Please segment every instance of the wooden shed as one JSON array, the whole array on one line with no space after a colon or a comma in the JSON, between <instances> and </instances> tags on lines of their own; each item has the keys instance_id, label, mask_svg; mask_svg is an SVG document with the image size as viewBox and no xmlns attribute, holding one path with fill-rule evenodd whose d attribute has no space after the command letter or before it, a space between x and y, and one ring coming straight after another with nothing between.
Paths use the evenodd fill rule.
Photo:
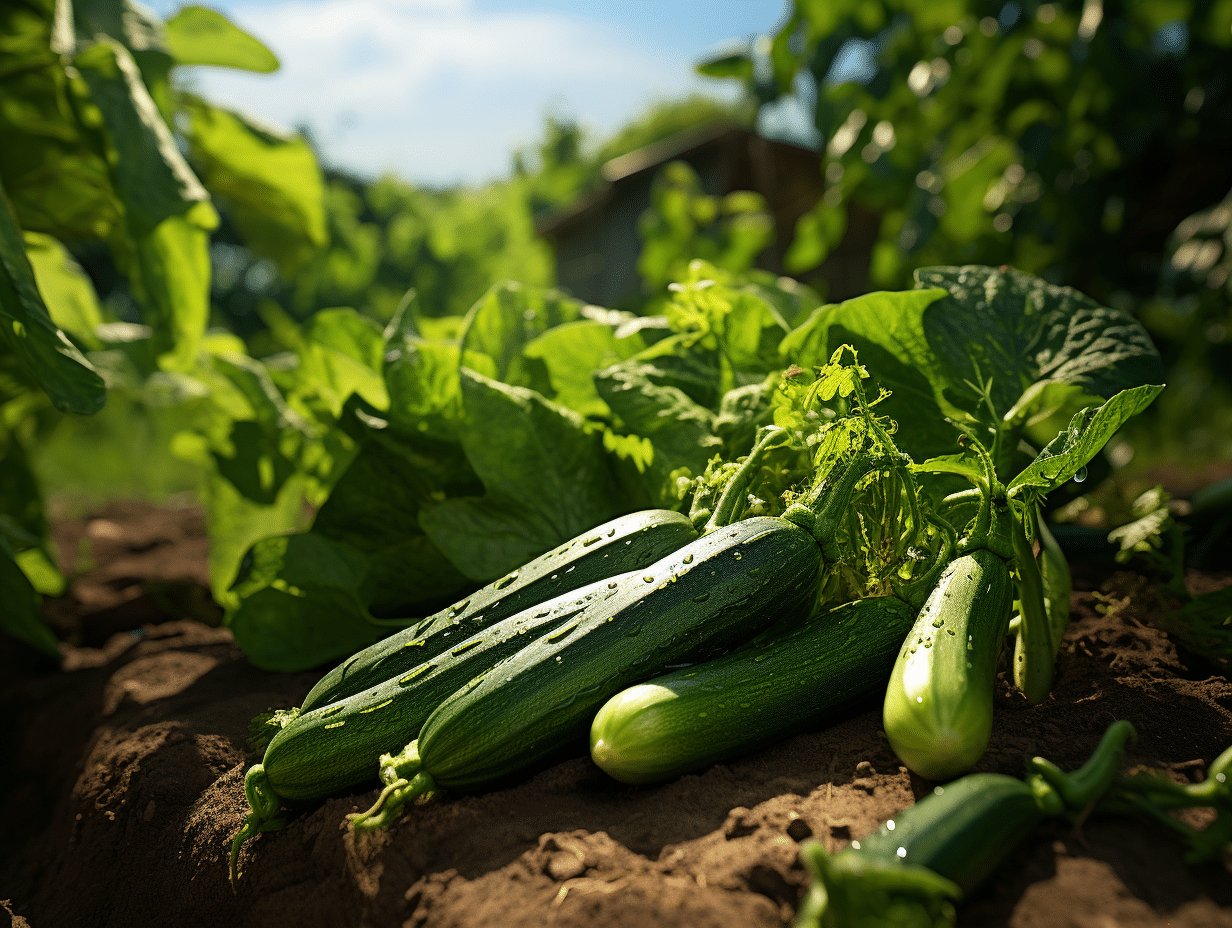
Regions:
<instances>
[{"instance_id":1,"label":"wooden shed","mask_svg":"<svg viewBox=\"0 0 1232 928\"><path fill-rule=\"evenodd\" d=\"M582 300L611 307L640 290L637 262L641 246L637 222L651 204L651 187L659 168L672 161L684 161L698 174L704 193L721 196L736 190L753 190L765 197L775 225L775 240L758 259L757 266L780 274L798 219L817 203L825 190L818 153L804 147L764 138L747 129L725 123L712 123L675 135L607 162L602 169L603 183L566 208L540 217L536 228L554 249L558 285ZM814 281L819 275L832 299L861 293L867 276L868 251L855 255L855 265L842 253L848 251L846 241L818 268L795 276Z\"/></svg>"}]
</instances>

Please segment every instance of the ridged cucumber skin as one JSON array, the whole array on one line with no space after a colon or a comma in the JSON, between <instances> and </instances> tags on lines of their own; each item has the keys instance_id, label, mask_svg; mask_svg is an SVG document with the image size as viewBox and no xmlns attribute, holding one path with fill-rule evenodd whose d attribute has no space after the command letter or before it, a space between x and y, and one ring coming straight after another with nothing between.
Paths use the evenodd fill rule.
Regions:
<instances>
[{"instance_id":1,"label":"ridged cucumber skin","mask_svg":"<svg viewBox=\"0 0 1232 928\"><path fill-rule=\"evenodd\" d=\"M883 725L892 749L909 768L926 779L947 780L965 771L981 757L991 735L993 694L996 665L1006 635L1014 589L1006 562L991 551L980 549L958 557L943 572L901 648L888 683L883 710Z\"/></svg>"},{"instance_id":2,"label":"ridged cucumber skin","mask_svg":"<svg viewBox=\"0 0 1232 928\"><path fill-rule=\"evenodd\" d=\"M581 748L595 710L619 690L661 672L670 663L704 659L745 642L780 617L809 612L816 594L821 566L820 550L809 534L786 520L755 516L707 534L645 570L621 576L616 596L587 608L574 620L547 634L452 695L433 712L420 733L417 745L423 768L441 788L474 789L496 781L576 741Z\"/></svg>"},{"instance_id":3,"label":"ridged cucumber skin","mask_svg":"<svg viewBox=\"0 0 1232 928\"><path fill-rule=\"evenodd\" d=\"M536 604L622 572L645 568L698 537L689 517L676 511L656 509L637 512L616 518L578 536L445 609L406 628L353 655L322 677L305 698L300 711L306 712L353 695L400 674L449 649L460 640Z\"/></svg>"},{"instance_id":4,"label":"ridged cucumber skin","mask_svg":"<svg viewBox=\"0 0 1232 928\"><path fill-rule=\"evenodd\" d=\"M851 847L863 857L875 856L890 864L904 863L923 866L956 883L967 894L985 879L1046 816L1028 783L1010 776L993 773L975 773L940 787Z\"/></svg>"},{"instance_id":5,"label":"ridged cucumber skin","mask_svg":"<svg viewBox=\"0 0 1232 928\"><path fill-rule=\"evenodd\" d=\"M315 800L377 779L379 756L414 739L431 712L459 687L552 629L569 621L583 610L614 596L619 588L619 574L569 592L510 617L463 640L451 650L360 693L299 715L272 738L261 761L271 788L284 802L299 803Z\"/></svg>"},{"instance_id":6,"label":"ridged cucumber skin","mask_svg":"<svg viewBox=\"0 0 1232 928\"><path fill-rule=\"evenodd\" d=\"M590 739L592 759L615 779L632 784L654 783L704 768L800 730L846 700L883 688L901 645L917 612L897 597L876 597L849 603L780 633L773 629L727 655L661 676L618 693L604 704L592 722Z\"/></svg>"}]
</instances>

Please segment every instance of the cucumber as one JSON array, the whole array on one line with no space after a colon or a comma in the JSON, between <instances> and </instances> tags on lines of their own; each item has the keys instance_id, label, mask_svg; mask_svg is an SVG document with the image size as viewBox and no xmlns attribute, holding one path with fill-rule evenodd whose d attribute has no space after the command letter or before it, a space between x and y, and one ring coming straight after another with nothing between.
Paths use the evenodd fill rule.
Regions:
<instances>
[{"instance_id":1,"label":"cucumber","mask_svg":"<svg viewBox=\"0 0 1232 928\"><path fill-rule=\"evenodd\" d=\"M243 784L251 811L231 845L229 870L234 880L240 847L255 834L282 827L281 807L316 800L377 779L380 753L413 739L430 713L457 688L526 645L536 636L569 622L588 607L617 595L622 574L574 590L510 617L459 642L452 650L371 688L328 705L319 706L287 721L268 743L261 762L248 769Z\"/></svg>"},{"instance_id":2,"label":"cucumber","mask_svg":"<svg viewBox=\"0 0 1232 928\"><path fill-rule=\"evenodd\" d=\"M1046 817L1080 821L1108 790L1118 770L1122 749L1136 735L1131 724L1118 720L1108 728L1089 760L1078 770L1067 774L1041 757L1028 760L1026 780L995 773L974 773L937 788L867 837L852 842L849 848L830 856L819 841L807 841L801 848L801 857L813 879L797 913L796 928L848 925L954 925L954 905L991 875Z\"/></svg>"},{"instance_id":3,"label":"cucumber","mask_svg":"<svg viewBox=\"0 0 1232 928\"><path fill-rule=\"evenodd\" d=\"M371 810L353 818L359 828L388 825L403 803L438 787L462 790L478 789L519 771L575 741L582 746L594 711L624 687L657 674L668 664L706 658L747 641L778 618L810 612L818 589L821 552L810 534L782 518L756 517L713 531L645 570L620 576L616 595L586 608L572 620L534 642L447 698L426 721L417 739L398 755L381 758L381 777L387 787Z\"/></svg>"},{"instance_id":4,"label":"cucumber","mask_svg":"<svg viewBox=\"0 0 1232 928\"><path fill-rule=\"evenodd\" d=\"M1009 567L1000 556L984 548L962 555L947 566L922 609L895 662L884 700L883 723L890 745L905 764L922 777L934 780L948 779L971 767L983 753L991 734L993 693L996 666L1007 630L1013 596Z\"/></svg>"},{"instance_id":5,"label":"cucumber","mask_svg":"<svg viewBox=\"0 0 1232 928\"><path fill-rule=\"evenodd\" d=\"M568 622L588 607L613 597L619 588L618 578L607 578L532 607L466 638L444 653L386 681L345 699L302 713L273 737L260 763L268 786L286 803L300 803L321 798L377 779L377 757L415 737L432 711L455 690L542 635Z\"/></svg>"},{"instance_id":6,"label":"cucumber","mask_svg":"<svg viewBox=\"0 0 1232 928\"><path fill-rule=\"evenodd\" d=\"M651 783L698 770L784 736L822 718L827 710L884 686L901 645L914 620L917 611L895 597L876 597L848 603L805 623L780 631L777 626L730 654L664 675L622 691L602 705L590 730L591 757L614 778L630 784Z\"/></svg>"},{"instance_id":7,"label":"cucumber","mask_svg":"<svg viewBox=\"0 0 1232 928\"><path fill-rule=\"evenodd\" d=\"M649 566L697 537L697 533L687 515L669 510L646 510L617 518L579 536L546 553L455 604L353 655L321 678L306 697L298 712L303 713L342 700L403 673L446 651L464 639L528 607L619 573Z\"/></svg>"}]
</instances>

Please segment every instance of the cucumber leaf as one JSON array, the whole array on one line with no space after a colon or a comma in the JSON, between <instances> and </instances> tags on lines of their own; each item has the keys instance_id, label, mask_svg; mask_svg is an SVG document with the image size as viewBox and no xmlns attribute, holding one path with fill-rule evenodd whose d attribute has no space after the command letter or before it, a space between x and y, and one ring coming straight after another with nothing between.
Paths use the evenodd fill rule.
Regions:
<instances>
[{"instance_id":1,"label":"cucumber leaf","mask_svg":"<svg viewBox=\"0 0 1232 928\"><path fill-rule=\"evenodd\" d=\"M1035 460L1009 482L1007 489L1012 495L1020 495L1027 490L1042 496L1080 474L1089 462L1104 446L1122 424L1146 408L1163 389L1163 385L1145 385L1121 391L1099 407L1088 407L1075 414L1068 427L1039 452Z\"/></svg>"},{"instance_id":2,"label":"cucumber leaf","mask_svg":"<svg viewBox=\"0 0 1232 928\"><path fill-rule=\"evenodd\" d=\"M467 313L459 340L464 354L472 353L486 355L495 364L493 377L504 383L525 387L537 387L523 351L533 339L557 325L580 318L581 303L553 291L543 292L507 281L494 285ZM461 362L475 368L474 363L464 358Z\"/></svg>"},{"instance_id":3,"label":"cucumber leaf","mask_svg":"<svg viewBox=\"0 0 1232 928\"><path fill-rule=\"evenodd\" d=\"M898 292L874 292L837 304L817 308L803 324L788 334L780 344L780 358L784 365L793 364L806 369L826 366L839 346L846 344L855 349L877 385L892 392L878 410L899 423L895 439L898 446L918 460L946 454L954 450L956 434L943 421L946 415L935 387L937 361L924 335L921 318L929 306L945 297L945 291L935 289Z\"/></svg>"},{"instance_id":4,"label":"cucumber leaf","mask_svg":"<svg viewBox=\"0 0 1232 928\"><path fill-rule=\"evenodd\" d=\"M279 68L279 60L264 44L236 26L219 12L199 5L187 5L164 23L166 45L178 65L203 65L235 68L262 73L271 73Z\"/></svg>"},{"instance_id":5,"label":"cucumber leaf","mask_svg":"<svg viewBox=\"0 0 1232 928\"><path fill-rule=\"evenodd\" d=\"M974 455L952 454L934 457L919 463L910 465L910 469L915 473L926 474L951 474L964 477L975 486L985 482L985 474L978 459Z\"/></svg>"},{"instance_id":6,"label":"cucumber leaf","mask_svg":"<svg viewBox=\"0 0 1232 928\"><path fill-rule=\"evenodd\" d=\"M49 235L28 231L24 233L26 249L38 287L54 323L89 349L99 349L103 346L96 334L96 328L104 322L92 282L81 267L58 240Z\"/></svg>"},{"instance_id":7,"label":"cucumber leaf","mask_svg":"<svg viewBox=\"0 0 1232 928\"><path fill-rule=\"evenodd\" d=\"M576 535L626 510L600 433L587 429L578 413L548 401L534 391L505 384L462 367L461 386L466 416L457 429L467 458L486 489L485 496L453 498L422 505L419 521L429 537L467 577L485 584Z\"/></svg>"},{"instance_id":8,"label":"cucumber leaf","mask_svg":"<svg viewBox=\"0 0 1232 928\"><path fill-rule=\"evenodd\" d=\"M117 156L113 168L115 186L124 203L130 231L137 236L148 234L170 216L183 215L197 202L208 202L208 195L180 152L173 135L154 102L129 51L116 40L102 34L94 44L76 56L75 63L89 88L92 102L99 107Z\"/></svg>"},{"instance_id":9,"label":"cucumber leaf","mask_svg":"<svg viewBox=\"0 0 1232 928\"><path fill-rule=\"evenodd\" d=\"M930 304L922 317L923 332L935 361L929 370L935 386L949 403L992 431L1000 429L1005 416L1026 392L1040 383L1066 383L1105 399L1124 389L1163 381L1162 363L1144 328L1127 314L1101 305L1072 288L1058 286L1011 268L969 266L921 268L915 274L917 287L946 289L950 297Z\"/></svg>"},{"instance_id":10,"label":"cucumber leaf","mask_svg":"<svg viewBox=\"0 0 1232 928\"><path fill-rule=\"evenodd\" d=\"M241 575L231 591L238 600L238 607L228 612L226 623L251 662L260 669L278 671L303 670L356 651L379 637L377 626L370 622L358 592L368 568L367 558L349 545L311 532L263 538L246 555Z\"/></svg>"},{"instance_id":11,"label":"cucumber leaf","mask_svg":"<svg viewBox=\"0 0 1232 928\"><path fill-rule=\"evenodd\" d=\"M714 433L716 414L695 402L677 387L655 383L653 366L630 361L595 373L593 379L600 395L616 416L615 431L626 439L632 435L645 440L635 446L619 441L609 441L613 449L631 456L637 466L650 498L656 505L672 507L674 503L672 472L686 467L694 477L702 474L709 459L720 450L722 442Z\"/></svg>"},{"instance_id":12,"label":"cucumber leaf","mask_svg":"<svg viewBox=\"0 0 1232 928\"><path fill-rule=\"evenodd\" d=\"M1013 269L970 266L922 268L916 272L916 290L896 293L874 293L820 309L784 339L779 352L785 363L819 367L840 344L852 344L881 386L893 392L882 409L900 425L896 443L918 460L943 456L953 451L955 432L942 424L945 417L967 424L988 448L1001 447L997 472L1006 480L1016 472L1010 460L1026 422L1062 401L1074 402L1092 397L1108 398L1119 391L1162 381L1162 364L1144 329L1127 314L1103 306L1070 288L1059 287ZM1068 385L1069 390L1047 387L1052 384Z\"/></svg>"},{"instance_id":13,"label":"cucumber leaf","mask_svg":"<svg viewBox=\"0 0 1232 928\"><path fill-rule=\"evenodd\" d=\"M289 275L329 243L324 210L324 182L314 154L303 137L278 131L259 125L246 116L210 104L195 95L183 95L182 104L190 124L186 134L192 158L209 190L227 200L228 214L241 233L246 245L259 255L272 259Z\"/></svg>"},{"instance_id":14,"label":"cucumber leaf","mask_svg":"<svg viewBox=\"0 0 1232 928\"><path fill-rule=\"evenodd\" d=\"M34 271L27 255L23 237L2 187L0 187L0 344L20 360L28 373L61 411L89 415L101 408L105 400L105 387L102 379L89 362L53 322L37 286Z\"/></svg>"},{"instance_id":15,"label":"cucumber leaf","mask_svg":"<svg viewBox=\"0 0 1232 928\"><path fill-rule=\"evenodd\" d=\"M606 418L611 410L596 388L591 372L602 370L628 358L645 348L643 337L636 330L620 338L612 326L595 319L582 319L550 328L527 344L522 352L526 358L538 360L545 366L552 391L551 399L589 418Z\"/></svg>"}]
</instances>

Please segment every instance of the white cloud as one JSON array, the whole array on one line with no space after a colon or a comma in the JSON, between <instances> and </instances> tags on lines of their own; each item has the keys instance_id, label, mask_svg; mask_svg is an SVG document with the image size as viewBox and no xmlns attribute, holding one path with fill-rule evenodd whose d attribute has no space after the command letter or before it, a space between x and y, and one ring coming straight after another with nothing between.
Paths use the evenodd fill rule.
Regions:
<instances>
[{"instance_id":1,"label":"white cloud","mask_svg":"<svg viewBox=\"0 0 1232 928\"><path fill-rule=\"evenodd\" d=\"M512 151L537 139L548 111L575 117L599 133L611 131L656 98L680 95L703 85L693 75L689 54L592 19L552 12L477 13L468 0L284 0L273 3L232 2L231 18L271 46L283 63L279 74L267 76L204 70L197 76L204 93L215 101L285 125L309 123L332 163L370 174L390 169L414 181L428 182L478 181L506 173Z\"/></svg>"}]
</instances>

